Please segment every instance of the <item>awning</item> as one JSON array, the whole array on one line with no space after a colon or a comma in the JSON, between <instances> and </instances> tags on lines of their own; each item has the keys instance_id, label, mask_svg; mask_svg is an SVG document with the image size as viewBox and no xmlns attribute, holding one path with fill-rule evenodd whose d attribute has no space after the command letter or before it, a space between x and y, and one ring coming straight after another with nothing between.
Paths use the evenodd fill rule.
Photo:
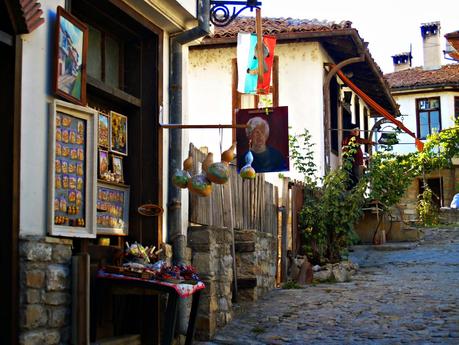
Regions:
<instances>
[{"instance_id":1,"label":"awning","mask_svg":"<svg viewBox=\"0 0 459 345\"><path fill-rule=\"evenodd\" d=\"M415 134L406 127L405 127L403 123L390 114L390 113L377 103L360 89L351 81L347 78L341 70L338 70L337 74L344 83L353 91L368 105L373 108L376 112L390 121L406 133L415 139L415 143L418 151L422 151L424 146L423 142L417 138ZM334 67L334 65L331 66Z\"/></svg>"}]
</instances>

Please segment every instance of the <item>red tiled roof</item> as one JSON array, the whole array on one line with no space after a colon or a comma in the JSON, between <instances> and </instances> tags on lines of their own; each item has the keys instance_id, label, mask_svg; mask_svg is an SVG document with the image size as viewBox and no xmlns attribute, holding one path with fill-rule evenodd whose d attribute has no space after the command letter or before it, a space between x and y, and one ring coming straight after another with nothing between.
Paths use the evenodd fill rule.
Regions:
<instances>
[{"instance_id":1,"label":"red tiled roof","mask_svg":"<svg viewBox=\"0 0 459 345\"><path fill-rule=\"evenodd\" d=\"M324 21L320 21L316 19L311 20L305 19L281 18L263 18L262 21L263 31L265 35L275 35L283 33L329 31L343 30L352 28L352 22L348 21L343 21L339 23ZM255 32L255 17L238 17L226 27L215 27L214 33L208 36L207 39L232 38L236 38L239 32Z\"/></svg>"},{"instance_id":2,"label":"red tiled roof","mask_svg":"<svg viewBox=\"0 0 459 345\"><path fill-rule=\"evenodd\" d=\"M459 86L459 64L451 64L442 66L440 69L432 70L425 70L421 67L412 68L396 72L385 74L385 77L390 85L391 89L404 88L411 88L443 86Z\"/></svg>"},{"instance_id":3,"label":"red tiled roof","mask_svg":"<svg viewBox=\"0 0 459 345\"><path fill-rule=\"evenodd\" d=\"M454 50L448 53L449 56L457 61L459 61L459 31L454 31L456 32L452 32L445 35L445 37L449 43L454 49Z\"/></svg>"}]
</instances>

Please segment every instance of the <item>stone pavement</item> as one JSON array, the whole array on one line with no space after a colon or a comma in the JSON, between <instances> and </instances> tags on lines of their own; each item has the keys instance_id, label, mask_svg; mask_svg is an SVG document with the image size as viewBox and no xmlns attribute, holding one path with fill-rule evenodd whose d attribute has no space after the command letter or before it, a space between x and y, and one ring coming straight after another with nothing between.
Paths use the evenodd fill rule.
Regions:
<instances>
[{"instance_id":1,"label":"stone pavement","mask_svg":"<svg viewBox=\"0 0 459 345\"><path fill-rule=\"evenodd\" d=\"M395 246L392 251L376 251L367 246L357 246L350 259L360 265L359 271L353 278L353 282L332 284L321 284L294 290L277 289L270 292L261 300L255 303L244 305L231 323L219 331L211 342L196 342L201 345L230 344L340 344L459 344L459 228L454 229L428 230L424 241L414 249L400 249Z\"/></svg>"}]
</instances>

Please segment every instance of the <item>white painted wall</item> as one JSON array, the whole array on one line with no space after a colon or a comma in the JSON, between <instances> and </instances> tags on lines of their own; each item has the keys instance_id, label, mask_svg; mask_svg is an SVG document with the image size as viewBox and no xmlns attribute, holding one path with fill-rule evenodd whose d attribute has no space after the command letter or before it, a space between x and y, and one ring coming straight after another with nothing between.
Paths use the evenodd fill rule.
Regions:
<instances>
[{"instance_id":1,"label":"white painted wall","mask_svg":"<svg viewBox=\"0 0 459 345\"><path fill-rule=\"evenodd\" d=\"M49 114L48 104L53 100L51 96L53 70L52 69L52 59L54 48L54 34L55 14L57 6L64 6L65 1L51 0L42 3L42 8L46 22L30 34L22 35L23 44L21 93L21 147L20 210L20 235L32 234L44 235L46 231L46 220L48 208L47 203L47 170Z\"/></svg>"},{"instance_id":2,"label":"white painted wall","mask_svg":"<svg viewBox=\"0 0 459 345\"><path fill-rule=\"evenodd\" d=\"M178 3L193 16L196 17L197 15L196 0L177 0Z\"/></svg>"},{"instance_id":3,"label":"white painted wall","mask_svg":"<svg viewBox=\"0 0 459 345\"><path fill-rule=\"evenodd\" d=\"M414 94L408 94L406 95L402 94L394 95L394 98L400 106L400 112L404 115L403 120L404 125L416 134L416 99L423 98L440 97L440 105L442 129L443 129L453 126L454 122L454 96L459 97L459 92L445 91L443 92L422 92ZM416 150L413 138L407 134L404 133L399 135L399 139L401 143L411 143L409 144L394 145L394 152L403 153L415 152Z\"/></svg>"},{"instance_id":4,"label":"white painted wall","mask_svg":"<svg viewBox=\"0 0 459 345\"><path fill-rule=\"evenodd\" d=\"M312 135L312 140L315 144L315 161L319 169L319 175L323 175L324 171L323 162L324 139L323 124L323 98L322 89L324 72L323 67L324 62L331 62L326 53L318 42L303 42L299 43L278 44L275 49L275 55L279 56L279 105L289 107L289 124L292 128L289 134L301 134L306 127ZM236 57L236 47L229 48L203 49L189 51L189 122L195 124L230 124L232 120L231 112L232 104L232 84L231 59ZM220 138L218 129L212 130L193 130L189 132L191 142L196 146L207 146L214 154L220 152ZM231 145L231 129L225 129L223 135L223 150ZM303 176L294 171L291 163L291 171L283 175L302 180ZM278 183L277 173L267 174L267 180Z\"/></svg>"}]
</instances>

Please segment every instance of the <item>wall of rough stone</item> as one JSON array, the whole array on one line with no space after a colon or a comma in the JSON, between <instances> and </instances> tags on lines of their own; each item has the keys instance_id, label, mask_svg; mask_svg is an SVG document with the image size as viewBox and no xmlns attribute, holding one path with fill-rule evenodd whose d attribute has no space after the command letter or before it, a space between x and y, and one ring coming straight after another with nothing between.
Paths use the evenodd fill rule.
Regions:
<instances>
[{"instance_id":1,"label":"wall of rough stone","mask_svg":"<svg viewBox=\"0 0 459 345\"><path fill-rule=\"evenodd\" d=\"M233 315L232 306L232 291L233 277L232 264L233 260L231 248L232 242L232 232L225 228L216 228L204 226L193 226L188 228L188 245L192 251L192 263L198 271L201 278L205 283L206 287L201 296L200 305L197 319L196 338L203 340L211 339L214 335L217 328L222 327L231 320ZM276 259L276 245L275 239L271 234L260 232L256 230L235 230L235 239L236 261L238 280L238 301L256 300L268 291L275 287ZM242 287L240 282L245 282Z\"/></svg>"},{"instance_id":2,"label":"wall of rough stone","mask_svg":"<svg viewBox=\"0 0 459 345\"><path fill-rule=\"evenodd\" d=\"M38 236L25 236L20 239L19 247L20 263L20 345L46 345L69 344L71 334L71 270L72 240Z\"/></svg>"},{"instance_id":3,"label":"wall of rough stone","mask_svg":"<svg viewBox=\"0 0 459 345\"><path fill-rule=\"evenodd\" d=\"M235 240L236 260L238 284L238 300L245 301L243 300L255 301L267 292L275 287L276 265L276 258L277 254L275 238L270 233L266 233L255 230L235 230Z\"/></svg>"},{"instance_id":4,"label":"wall of rough stone","mask_svg":"<svg viewBox=\"0 0 459 345\"><path fill-rule=\"evenodd\" d=\"M218 228L203 226L191 226L188 230L188 245L192 251L192 265L195 266L206 287L201 296L197 320L196 335L196 339L207 340L213 337L217 328L223 326L231 320L233 315L232 308L232 292L231 288L233 280L232 261L231 249L232 239L231 231L225 228Z\"/></svg>"},{"instance_id":5,"label":"wall of rough stone","mask_svg":"<svg viewBox=\"0 0 459 345\"><path fill-rule=\"evenodd\" d=\"M457 188L459 188L459 166L455 166L450 169L443 169L439 171L435 171L430 174L426 175L426 178L436 178L443 177L443 194L444 206L449 206L453 198L455 193L459 192ZM417 197L419 193L419 178L415 178L397 206L402 213L403 221L408 222L412 222L418 219L416 208L417 204ZM398 211L393 214L398 217Z\"/></svg>"}]
</instances>

